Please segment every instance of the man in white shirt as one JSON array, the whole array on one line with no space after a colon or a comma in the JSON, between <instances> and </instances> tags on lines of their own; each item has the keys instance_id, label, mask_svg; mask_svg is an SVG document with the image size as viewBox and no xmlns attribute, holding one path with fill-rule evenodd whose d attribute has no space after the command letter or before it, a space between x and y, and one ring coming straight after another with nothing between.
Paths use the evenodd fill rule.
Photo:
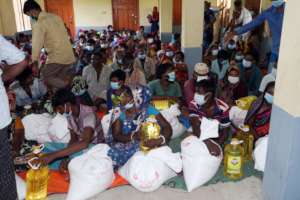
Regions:
<instances>
[{"instance_id":1,"label":"man in white shirt","mask_svg":"<svg viewBox=\"0 0 300 200\"><path fill-rule=\"evenodd\" d=\"M12 120L11 118L8 99L6 91L3 82L14 78L24 70L28 66L28 62L26 58L24 53L18 49L9 42L2 36L0 34L0 60L1 64L0 73L0 113L1 111L0 120L0 199L13 200L17 199L16 185L15 181L14 166L12 161L10 148L8 140L8 127Z\"/></svg>"},{"instance_id":2,"label":"man in white shirt","mask_svg":"<svg viewBox=\"0 0 300 200\"><path fill-rule=\"evenodd\" d=\"M252 21L252 16L249 10L243 6L243 4L241 0L235 0L234 4L234 8L232 22L235 28L246 25ZM250 34L250 32L249 32L242 34L242 40L245 41L247 40Z\"/></svg>"},{"instance_id":3,"label":"man in white shirt","mask_svg":"<svg viewBox=\"0 0 300 200\"><path fill-rule=\"evenodd\" d=\"M98 99L106 100L106 92L110 85L110 81L109 78L112 71L112 67L105 65L106 61L105 53L100 51L97 51L92 54L91 60L91 64L85 67L83 70L82 76L88 85L88 91L90 95L94 102L97 102Z\"/></svg>"}]
</instances>

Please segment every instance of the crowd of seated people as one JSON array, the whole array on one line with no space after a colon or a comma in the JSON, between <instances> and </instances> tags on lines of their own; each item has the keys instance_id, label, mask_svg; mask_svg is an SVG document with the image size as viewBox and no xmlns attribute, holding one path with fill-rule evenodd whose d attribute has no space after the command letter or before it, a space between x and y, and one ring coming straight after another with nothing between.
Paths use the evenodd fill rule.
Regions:
<instances>
[{"instance_id":1,"label":"crowd of seated people","mask_svg":"<svg viewBox=\"0 0 300 200\"><path fill-rule=\"evenodd\" d=\"M219 120L219 137L214 140L223 147L228 139L232 124L229 115L230 108L236 104L236 100L253 95L257 97L250 108L245 121L253 129L256 140L268 134L269 130L274 91L274 80L267 75L263 80L263 73L258 66L257 59L251 52L245 52L236 41L232 40L226 46L214 42L208 49L202 63L198 63L194 66L188 66L185 62L185 56L181 49L179 39L175 40L168 44L162 43L157 36L147 35L141 26L137 32L127 31L115 32L111 26L106 30L100 32L93 30L81 30L78 34L78 39L73 42L74 53L77 60L74 65L77 75L68 87L54 92L48 91L43 82L43 77L35 76L29 68L19 75L14 83L5 83L11 94L11 110L17 114L19 118L24 117L24 108L29 105L51 102L53 114L61 114L67 118L71 135L69 144L56 144L50 143L45 145L45 155L41 158L44 163L49 164L54 168L65 170L70 159L96 143L107 143L111 148L108 154L112 159L116 169L122 166L139 148L140 134L139 125L150 115L155 117L161 127L163 138L148 141L145 145L151 148L169 144L172 134L172 129L168 121L161 115L159 110L153 106L152 101L159 100L164 100L179 104L182 115L180 117L187 128L192 128L190 133L199 137L201 133L200 128L202 117ZM120 116L112 124L108 135L104 135L101 125L101 118L111 110L116 108L120 109ZM21 34L13 44L30 54L30 39ZM216 156L222 153L210 140L205 141L211 154ZM41 50L41 63L47 55L46 50ZM20 147L14 147L14 156L18 156ZM192 76L188 77L188 69L193 69ZM22 126L14 126L16 130L22 129ZM23 139L19 134L14 136Z\"/></svg>"}]
</instances>

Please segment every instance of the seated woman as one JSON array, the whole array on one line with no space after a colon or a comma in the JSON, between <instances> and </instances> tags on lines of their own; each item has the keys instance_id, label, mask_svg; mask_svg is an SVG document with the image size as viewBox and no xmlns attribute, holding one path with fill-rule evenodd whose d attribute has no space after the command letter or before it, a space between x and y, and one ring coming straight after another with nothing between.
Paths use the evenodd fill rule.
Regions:
<instances>
[{"instance_id":1,"label":"seated woman","mask_svg":"<svg viewBox=\"0 0 300 200\"><path fill-rule=\"evenodd\" d=\"M182 95L180 86L176 80L176 76L173 65L169 63L166 64L162 64L158 66L157 73L157 79L153 81L151 81L148 85L153 96L153 100L173 100L177 102L180 100L178 99L182 97Z\"/></svg>"},{"instance_id":2,"label":"seated woman","mask_svg":"<svg viewBox=\"0 0 300 200\"><path fill-rule=\"evenodd\" d=\"M216 98L215 97L216 90L216 86L213 81L209 80L203 80L196 84L196 93L195 91L194 99L191 104L189 108L190 112L190 120L192 128L192 132L194 136L200 137L201 133L200 127L203 117L210 119L214 119L218 120L220 124L219 127L219 138L214 139L218 144L223 145L226 140L230 125L229 114L229 106L224 102ZM215 146L211 140L204 140L211 154L216 156L220 154L219 150L216 145Z\"/></svg>"},{"instance_id":3,"label":"seated woman","mask_svg":"<svg viewBox=\"0 0 300 200\"><path fill-rule=\"evenodd\" d=\"M18 76L16 77L17 81L13 83L10 87L11 90L13 90L16 96L16 101L17 109L26 105L30 105L36 103L40 100L46 95L47 91L47 90L45 86L42 81L36 78L34 78L31 69L27 68Z\"/></svg>"},{"instance_id":4,"label":"seated woman","mask_svg":"<svg viewBox=\"0 0 300 200\"><path fill-rule=\"evenodd\" d=\"M129 86L132 85L142 85L146 86L147 85L144 71L141 67L134 65L134 58L132 54L132 53L127 52L126 55L125 55L123 64L122 69L126 74L126 77L125 84Z\"/></svg>"},{"instance_id":5,"label":"seated woman","mask_svg":"<svg viewBox=\"0 0 300 200\"><path fill-rule=\"evenodd\" d=\"M236 100L237 100L248 95L248 90L246 85L244 81L240 79L240 71L239 67L235 65L231 65L222 81L220 81L219 86L218 96L219 98L224 100L229 106L232 106Z\"/></svg>"},{"instance_id":6,"label":"seated woman","mask_svg":"<svg viewBox=\"0 0 300 200\"><path fill-rule=\"evenodd\" d=\"M174 58L173 57L173 62L176 74L176 79L180 85L182 90L184 88L184 84L188 79L188 68L186 63L185 62L185 56L183 52L179 51L177 53L176 51Z\"/></svg>"},{"instance_id":7,"label":"seated woman","mask_svg":"<svg viewBox=\"0 0 300 200\"><path fill-rule=\"evenodd\" d=\"M254 132L254 136L255 140L256 140L269 134L270 125L270 121L272 108L274 92L275 82L270 82L267 86L263 94L252 104L250 109L248 112L245 120L245 124L247 124L252 128Z\"/></svg>"},{"instance_id":8,"label":"seated woman","mask_svg":"<svg viewBox=\"0 0 300 200\"><path fill-rule=\"evenodd\" d=\"M125 86L126 74L123 70L115 70L117 71L113 71L110 76L110 87L107 92L107 106L108 110L109 110L115 107L119 107L120 105L120 99L121 94L125 91L125 89L129 87Z\"/></svg>"},{"instance_id":9,"label":"seated woman","mask_svg":"<svg viewBox=\"0 0 300 200\"><path fill-rule=\"evenodd\" d=\"M262 79L262 74L259 68L256 66L254 58L252 54L248 53L247 53L244 58L241 65L238 67L240 67L241 75L241 80L243 80L246 84L248 88L248 95L258 95L259 91L260 84Z\"/></svg>"},{"instance_id":10,"label":"seated woman","mask_svg":"<svg viewBox=\"0 0 300 200\"><path fill-rule=\"evenodd\" d=\"M159 112L155 108L150 105L151 93L148 88L142 86L138 86L133 89L126 88L122 94L121 103L125 110L121 114L119 118L112 125L112 134L109 134L109 138L107 141L111 148L107 154L112 158L115 168L118 168L125 164L135 152L139 151L139 142L141 135L139 128L142 122L144 122L150 115L154 115L156 119L161 127L161 137L158 139L149 140L145 145L150 148L154 148L159 146L164 145L169 141L172 135L172 130L170 125Z\"/></svg>"},{"instance_id":11,"label":"seated woman","mask_svg":"<svg viewBox=\"0 0 300 200\"><path fill-rule=\"evenodd\" d=\"M88 148L90 144L96 144L104 142L104 138L100 121L97 117L95 113L95 108L76 103L76 99L72 92L65 89L61 89L55 93L52 102L55 112L62 114L67 117L69 131L70 129L71 138L68 144L60 143L46 143L44 150L46 154L40 160L45 164L49 164L56 160L59 162L55 162L49 166L53 169L58 169L58 167L62 170L66 170L69 157L73 157L82 153L82 151Z\"/></svg>"}]
</instances>

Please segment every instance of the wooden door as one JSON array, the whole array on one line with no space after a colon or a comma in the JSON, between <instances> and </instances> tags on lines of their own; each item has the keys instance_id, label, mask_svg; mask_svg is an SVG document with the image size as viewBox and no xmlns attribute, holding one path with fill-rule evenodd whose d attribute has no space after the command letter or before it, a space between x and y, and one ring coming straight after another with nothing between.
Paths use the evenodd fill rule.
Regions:
<instances>
[{"instance_id":1,"label":"wooden door","mask_svg":"<svg viewBox=\"0 0 300 200\"><path fill-rule=\"evenodd\" d=\"M249 10L254 12L255 16L259 14L260 13L261 1L262 0L246 0L245 3L245 7Z\"/></svg>"},{"instance_id":2,"label":"wooden door","mask_svg":"<svg viewBox=\"0 0 300 200\"><path fill-rule=\"evenodd\" d=\"M182 15L182 0L173 0L173 25L181 25Z\"/></svg>"},{"instance_id":3,"label":"wooden door","mask_svg":"<svg viewBox=\"0 0 300 200\"><path fill-rule=\"evenodd\" d=\"M112 0L113 17L113 21L114 29L117 30L122 30L126 29L133 30L137 30L139 23L138 3L138 0Z\"/></svg>"},{"instance_id":4,"label":"wooden door","mask_svg":"<svg viewBox=\"0 0 300 200\"><path fill-rule=\"evenodd\" d=\"M69 30L72 37L74 38L75 34L75 24L74 19L73 4L73 0L59 0L59 3L58 0L45 0L45 8L47 12L53 13L61 17L64 22L66 26Z\"/></svg>"}]
</instances>

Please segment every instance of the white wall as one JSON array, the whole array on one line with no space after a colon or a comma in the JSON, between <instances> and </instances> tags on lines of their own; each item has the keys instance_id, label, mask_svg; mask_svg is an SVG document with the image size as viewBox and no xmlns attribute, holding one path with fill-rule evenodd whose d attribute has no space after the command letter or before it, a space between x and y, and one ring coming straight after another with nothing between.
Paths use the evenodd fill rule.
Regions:
<instances>
[{"instance_id":1,"label":"white wall","mask_svg":"<svg viewBox=\"0 0 300 200\"><path fill-rule=\"evenodd\" d=\"M75 17L75 26L78 27L105 27L108 25L112 24L112 1L110 0L73 0L74 13Z\"/></svg>"}]
</instances>

